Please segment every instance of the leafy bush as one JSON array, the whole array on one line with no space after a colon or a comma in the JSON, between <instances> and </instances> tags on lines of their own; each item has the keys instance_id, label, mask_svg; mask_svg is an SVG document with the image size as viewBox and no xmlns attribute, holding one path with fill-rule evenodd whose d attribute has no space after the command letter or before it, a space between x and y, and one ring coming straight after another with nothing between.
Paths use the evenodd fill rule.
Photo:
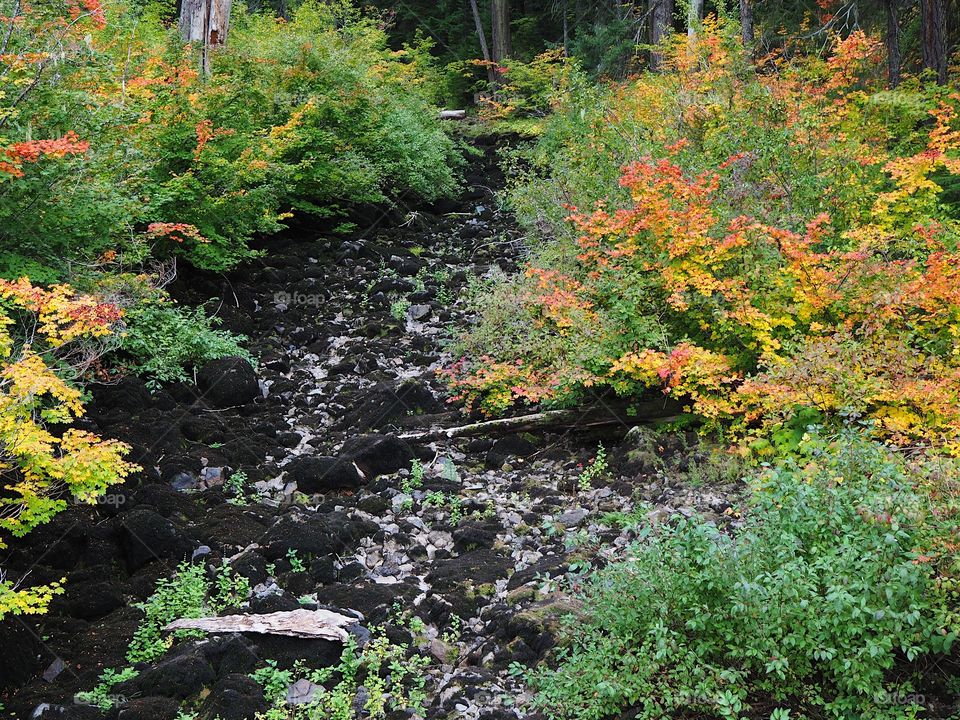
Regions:
<instances>
[{"instance_id":1,"label":"leafy bush","mask_svg":"<svg viewBox=\"0 0 960 720\"><path fill-rule=\"evenodd\" d=\"M576 63L559 50L549 50L538 55L528 62L507 58L499 65L492 66L497 78L496 86L489 88L489 93L481 108L481 115L487 119L546 115L551 109L555 99L571 92L575 88L584 84L584 78L577 68Z\"/></svg>"},{"instance_id":2,"label":"leafy bush","mask_svg":"<svg viewBox=\"0 0 960 720\"><path fill-rule=\"evenodd\" d=\"M24 279L14 282L0 280L0 469L5 481L0 498L0 548L6 547L6 537L21 537L65 509L69 502L94 503L107 487L120 481L136 468L123 460L129 449L125 444L103 439L87 431L68 427L84 414L81 392L69 382L91 365L105 349L104 341L111 335L121 317L120 309L90 296L78 295L66 285L41 290ZM0 615L43 612L53 595L62 591L59 584L22 589L0 569Z\"/></svg>"},{"instance_id":3,"label":"leafy bush","mask_svg":"<svg viewBox=\"0 0 960 720\"><path fill-rule=\"evenodd\" d=\"M373 628L371 640L361 648L353 636L346 638L339 665L312 670L302 661L290 670L280 670L271 662L251 675L263 686L266 699L273 706L266 713L257 715L258 720L312 720L322 718L332 720L351 720L362 717L381 719L398 712L423 712L425 676L424 671L430 663L429 659L419 656L407 657L409 648L404 644L393 644L382 630ZM309 703L293 706L287 702L288 687L300 677L320 686ZM360 686L366 689L365 700L360 706L356 701Z\"/></svg>"},{"instance_id":4,"label":"leafy bush","mask_svg":"<svg viewBox=\"0 0 960 720\"><path fill-rule=\"evenodd\" d=\"M569 624L568 646L560 653L558 669L537 671L531 676L537 705L550 716L600 720L632 706L638 718L661 718L679 710L695 711L698 717L739 718L756 708L791 710L804 717L912 718L918 708L890 703L891 697L909 697L916 691L907 673L893 672L899 664L948 652L960 631L956 587L960 565L949 547L957 528L956 492L960 467L935 459L907 460L887 447L865 439L859 431L848 430L832 441L808 434L797 459L787 459L755 478L744 526L732 538L697 517L655 530L645 529L624 560L596 573L586 591L584 612Z\"/></svg>"},{"instance_id":5,"label":"leafy bush","mask_svg":"<svg viewBox=\"0 0 960 720\"><path fill-rule=\"evenodd\" d=\"M245 339L214 327L218 319L208 317L201 308L187 308L163 301L137 304L128 310L125 316L126 328L122 336L120 350L132 358L128 366L129 370L148 379L148 385L192 379L192 373L207 361L227 356L240 356L252 361L251 355L239 344Z\"/></svg>"},{"instance_id":6,"label":"leafy bush","mask_svg":"<svg viewBox=\"0 0 960 720\"><path fill-rule=\"evenodd\" d=\"M198 618L219 613L229 608L235 608L245 602L250 590L248 579L234 573L225 560L217 571L214 580L208 578L204 566L182 562L173 578L160 580L153 595L145 602L138 605L145 615L130 644L127 655L128 662L133 663L153 661L162 656L178 638L203 636L195 631L183 630L164 635L163 628L174 620L184 618Z\"/></svg>"},{"instance_id":7,"label":"leafy bush","mask_svg":"<svg viewBox=\"0 0 960 720\"><path fill-rule=\"evenodd\" d=\"M27 261L62 274L70 261L93 262L106 251L132 256L181 254L200 267L222 270L252 255L247 243L254 234L278 231L291 209L331 216L356 203L377 202L407 192L432 200L455 189L456 154L432 104L430 55L424 42L397 52L388 49L385 32L375 19L365 19L345 2L302 2L290 23L265 15L247 15L237 6L228 47L215 54L212 78L199 78L195 48L185 47L149 6L85 0L82 13L68 0L23 5L0 58L0 159L0 238L17 252L0 254L0 275L16 273Z\"/></svg>"},{"instance_id":8,"label":"leafy bush","mask_svg":"<svg viewBox=\"0 0 960 720\"><path fill-rule=\"evenodd\" d=\"M109 710L116 703L116 698L111 692L116 685L138 677L139 673L135 668L128 667L118 671L112 668L106 668L100 675L100 681L94 689L89 691L82 691L75 694L74 700L77 704L94 706L102 710Z\"/></svg>"},{"instance_id":9,"label":"leafy bush","mask_svg":"<svg viewBox=\"0 0 960 720\"><path fill-rule=\"evenodd\" d=\"M960 442L960 370L956 328L960 225L940 199L942 188L933 178L960 175L960 94L919 87L869 94L877 44L858 33L837 46L832 57L785 67L779 74L759 79L743 61L742 51L725 26L708 23L699 42L677 41L670 73L645 75L626 84L570 99L524 162L509 199L530 231L552 237L534 254L523 274L507 281L479 306L479 324L461 339L461 359L446 372L459 397L495 413L516 402L565 404L597 385L633 398L652 388L686 400L691 411L715 425L734 423L754 439L798 429L798 419L812 409L822 417L866 415L878 420L875 430L900 442ZM899 110L906 106L914 122L905 122ZM856 357L856 372L845 372Z\"/></svg>"}]
</instances>

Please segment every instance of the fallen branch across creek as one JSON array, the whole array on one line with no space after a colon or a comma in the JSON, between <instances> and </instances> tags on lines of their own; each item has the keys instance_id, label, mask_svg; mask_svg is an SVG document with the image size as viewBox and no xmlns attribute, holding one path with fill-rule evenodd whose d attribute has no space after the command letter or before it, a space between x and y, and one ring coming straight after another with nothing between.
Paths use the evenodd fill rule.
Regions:
<instances>
[{"instance_id":1,"label":"fallen branch across creek","mask_svg":"<svg viewBox=\"0 0 960 720\"><path fill-rule=\"evenodd\" d=\"M672 419L682 412L682 403L669 398L665 398L616 407L606 404L585 410L576 408L544 411L526 415L476 422L465 425L407 432L398 436L404 440L418 442L482 435L495 435L539 429L557 429L584 428L617 425L629 426Z\"/></svg>"}]
</instances>

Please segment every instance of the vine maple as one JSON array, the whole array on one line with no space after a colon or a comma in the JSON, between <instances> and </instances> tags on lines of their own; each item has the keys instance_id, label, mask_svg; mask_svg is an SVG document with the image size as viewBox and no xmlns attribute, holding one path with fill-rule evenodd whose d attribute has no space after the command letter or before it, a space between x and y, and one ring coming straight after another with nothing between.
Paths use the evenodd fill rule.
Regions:
<instances>
[{"instance_id":1,"label":"vine maple","mask_svg":"<svg viewBox=\"0 0 960 720\"><path fill-rule=\"evenodd\" d=\"M943 178L960 173L960 93L936 91L923 101L922 120L897 143L890 143L888 121L875 115L870 98L889 99L870 85L879 45L859 32L842 41L828 59L791 66L764 78L746 75L733 47L709 21L702 39L678 41L671 60L672 73L645 76L613 90L603 121L590 121L586 150L571 147L564 161L591 167L627 129L644 138L645 154L623 165L617 194L586 211L571 207L568 220L576 231L571 244L533 258L523 276L501 289L500 308L488 310L467 346L473 353L446 373L454 389L484 406L484 392L496 392L492 410L514 400L558 402L570 400L572 387L607 387L628 397L654 389L688 400L688 409L714 425L732 425L751 438L767 435L814 412L819 416L858 415L874 418L876 431L899 442L938 441L960 449L960 262L958 222L942 204ZM605 130L613 122L620 136ZM663 119L674 111L677 124Z\"/></svg>"},{"instance_id":2,"label":"vine maple","mask_svg":"<svg viewBox=\"0 0 960 720\"><path fill-rule=\"evenodd\" d=\"M13 282L0 279L0 471L5 491L0 499L0 549L6 546L4 536L20 537L66 508L69 502L92 503L111 485L120 481L136 468L123 459L130 447L74 427L56 434L51 427L68 425L84 414L81 392L57 373L67 369L75 373L86 369L98 353L97 341L110 336L121 316L120 309L91 297L78 295L69 287L61 285L46 289L35 287L26 278ZM0 573L0 618L8 611L14 614L42 612L52 597L61 591L60 583L23 589Z\"/></svg>"}]
</instances>

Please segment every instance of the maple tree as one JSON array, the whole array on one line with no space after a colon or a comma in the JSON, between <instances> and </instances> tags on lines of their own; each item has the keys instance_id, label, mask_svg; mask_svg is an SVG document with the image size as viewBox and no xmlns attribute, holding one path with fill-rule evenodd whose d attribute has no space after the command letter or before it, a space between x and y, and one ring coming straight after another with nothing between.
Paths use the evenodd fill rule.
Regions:
<instances>
[{"instance_id":1,"label":"maple tree","mask_svg":"<svg viewBox=\"0 0 960 720\"><path fill-rule=\"evenodd\" d=\"M915 93L929 119L892 143L890 119L876 112L869 100L886 92L869 87L879 45L859 32L840 43L828 59L785 65L778 74L762 78L747 74L721 24L708 20L705 36L695 42L678 41L669 57L671 74L646 76L613 90L609 106L588 137L589 153L603 153L628 130L645 135L646 156L625 164L619 179L620 193L590 211L567 205L572 231L531 263L523 276L502 287L477 328L464 338L465 357L445 372L460 398L495 413L517 401L568 403L589 387L609 387L620 395L637 396L653 388L688 401L688 409L715 427L734 427L762 450L770 434L811 418L801 408L815 409L819 417L866 416L876 420L876 431L899 442L934 441L960 450L960 288L957 220L940 201L942 177L960 173L959 92ZM520 185L513 195L523 201L530 185ZM666 111L676 112L677 125L662 120ZM571 149L568 154L585 165L581 150Z\"/></svg>"},{"instance_id":2,"label":"maple tree","mask_svg":"<svg viewBox=\"0 0 960 720\"><path fill-rule=\"evenodd\" d=\"M37 287L24 278L17 281L0 280L0 475L3 481L3 492L0 496L0 549L10 537L21 537L66 508L70 502L93 503L111 485L119 482L136 468L123 459L130 447L71 426L84 412L80 391L62 376L84 372L106 348L101 341L112 334L122 315L117 307L89 296L78 295L69 287L60 285L47 289ZM20 589L19 582L0 574L0 615L42 612L54 594L61 592L60 583Z\"/></svg>"},{"instance_id":3,"label":"maple tree","mask_svg":"<svg viewBox=\"0 0 960 720\"><path fill-rule=\"evenodd\" d=\"M303 2L291 19L241 13L234 24L229 45L211 50L209 79L200 74L196 47L182 44L176 30L148 3L59 0L48 3L15 3L12 17L0 17L0 176L0 276L28 275L46 281L62 279L71 260L90 264L106 252L114 252L129 265L153 257L182 256L198 267L223 270L254 255L248 245L254 235L277 232L293 210L330 217L357 203L378 202L405 191L432 200L454 188L455 147L440 126L428 81L432 71L427 44L395 51L387 47L384 29L345 2ZM37 197L45 198L42 212L34 207Z\"/></svg>"}]
</instances>

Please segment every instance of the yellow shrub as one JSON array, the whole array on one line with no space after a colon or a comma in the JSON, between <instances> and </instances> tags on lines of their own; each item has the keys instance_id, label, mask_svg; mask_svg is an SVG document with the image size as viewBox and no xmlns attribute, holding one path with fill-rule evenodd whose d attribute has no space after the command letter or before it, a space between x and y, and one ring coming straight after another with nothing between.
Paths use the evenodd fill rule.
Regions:
<instances>
[{"instance_id":1,"label":"yellow shrub","mask_svg":"<svg viewBox=\"0 0 960 720\"><path fill-rule=\"evenodd\" d=\"M69 424L84 413L80 392L60 375L76 375L89 367L106 347L100 339L109 336L122 311L88 296L77 296L69 286L56 286L48 290L35 287L25 278L15 282L0 280L0 475L3 479L3 491L0 497L0 548L6 547L7 536L20 537L66 508L69 501L92 503L109 487L137 468L123 460L130 447L114 440L104 440L89 432L71 428L59 433L50 426ZM59 583L22 589L0 570L0 619L6 614L43 613L52 596L62 591Z\"/></svg>"}]
</instances>

